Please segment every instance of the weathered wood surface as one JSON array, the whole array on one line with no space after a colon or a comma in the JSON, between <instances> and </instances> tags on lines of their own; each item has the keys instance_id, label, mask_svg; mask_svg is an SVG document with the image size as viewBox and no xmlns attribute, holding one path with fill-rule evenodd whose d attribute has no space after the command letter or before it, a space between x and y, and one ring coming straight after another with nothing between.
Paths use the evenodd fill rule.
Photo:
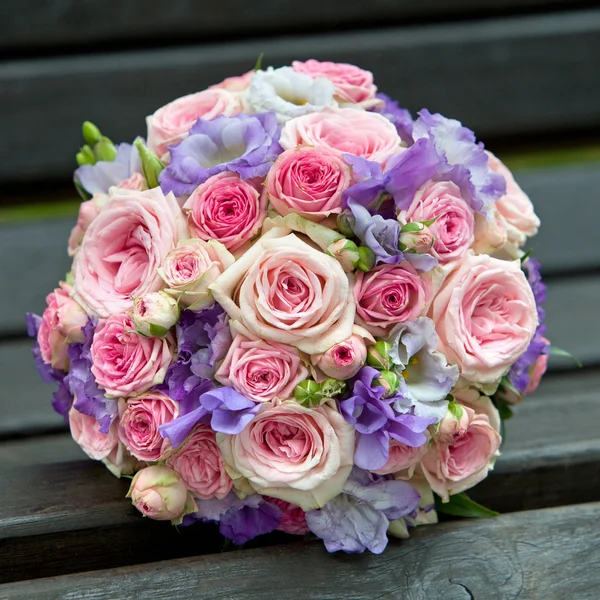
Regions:
<instances>
[{"instance_id":1,"label":"weathered wood surface","mask_svg":"<svg viewBox=\"0 0 600 600\"><path fill-rule=\"evenodd\" d=\"M10 61L0 64L0 86L2 90L0 176L4 181L68 176L73 164L73 151L80 143L79 126L84 119L94 120L112 139L129 140L144 131L144 117L175 97L202 89L230 75L250 70L261 51L265 53L265 64L288 64L294 59L316 58L355 63L374 72L380 89L397 98L404 106L417 111L424 106L462 120L484 139L488 136L525 135L549 130L568 133L578 128L586 131L600 124L600 80L596 77L600 52L600 9L457 23L233 42L154 50ZM23 131L35 131L35 143Z\"/></svg>"},{"instance_id":2,"label":"weathered wood surface","mask_svg":"<svg viewBox=\"0 0 600 600\"><path fill-rule=\"evenodd\" d=\"M201 599L238 600L262 599L295 600L300 596L305 600L354 599L466 600L470 598L494 599L597 600L600 586L600 547L596 540L600 525L600 504L594 503L499 516L494 519L446 523L414 530L409 540L392 540L383 555L328 555L320 542L302 542L282 546L167 561L145 565L16 583L0 586L1 600L115 600Z\"/></svg>"}]
</instances>

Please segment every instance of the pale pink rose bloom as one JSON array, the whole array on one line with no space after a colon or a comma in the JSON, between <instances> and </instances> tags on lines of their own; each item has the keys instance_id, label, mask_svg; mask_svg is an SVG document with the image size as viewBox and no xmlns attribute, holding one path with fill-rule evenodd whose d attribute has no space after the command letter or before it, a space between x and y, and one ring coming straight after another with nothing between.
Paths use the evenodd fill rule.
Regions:
<instances>
[{"instance_id":1,"label":"pale pink rose bloom","mask_svg":"<svg viewBox=\"0 0 600 600\"><path fill-rule=\"evenodd\" d=\"M120 440L112 451L103 461L104 464L112 474L119 478L123 476L129 476L133 475L141 469L145 467L146 465L131 455L125 446Z\"/></svg>"},{"instance_id":2,"label":"pale pink rose bloom","mask_svg":"<svg viewBox=\"0 0 600 600\"><path fill-rule=\"evenodd\" d=\"M248 88L254 71L252 70L240 76L229 77L222 81L221 83L210 86L209 89L224 89L230 92L237 93L241 92Z\"/></svg>"},{"instance_id":3,"label":"pale pink rose bloom","mask_svg":"<svg viewBox=\"0 0 600 600\"><path fill-rule=\"evenodd\" d=\"M88 321L88 314L70 297L71 287L64 282L59 282L60 287L56 289L46 297L47 307L44 311L38 333L37 340L39 344L42 358L46 364L50 364L53 368L65 371L68 367L68 345L75 343L82 343L85 339L82 329Z\"/></svg>"},{"instance_id":4,"label":"pale pink rose bloom","mask_svg":"<svg viewBox=\"0 0 600 600\"><path fill-rule=\"evenodd\" d=\"M367 355L367 350L365 342L360 335L353 334L352 336L334 345L321 355L315 355L311 356L312 363L317 367L326 375L335 379L344 380L352 378L361 368L365 364Z\"/></svg>"},{"instance_id":5,"label":"pale pink rose bloom","mask_svg":"<svg viewBox=\"0 0 600 600\"><path fill-rule=\"evenodd\" d=\"M507 233L507 223L496 207L492 207L491 218L489 221L482 215L478 213L475 214L474 241L472 248L477 254L494 254L505 246L508 240Z\"/></svg>"},{"instance_id":6,"label":"pale pink rose bloom","mask_svg":"<svg viewBox=\"0 0 600 600\"><path fill-rule=\"evenodd\" d=\"M309 530L306 520L305 512L299 507L283 500L277 498L265 497L264 499L270 503L276 505L281 511L281 521L276 529L292 535L305 535Z\"/></svg>"},{"instance_id":7,"label":"pale pink rose bloom","mask_svg":"<svg viewBox=\"0 0 600 600\"><path fill-rule=\"evenodd\" d=\"M433 246L428 252L438 259L441 264L460 258L474 242L474 213L462 197L459 187L452 182L436 182L430 181L418 190L411 204L407 210L400 213L399 218L404 222L420 222L437 219L429 228L434 238Z\"/></svg>"},{"instance_id":8,"label":"pale pink rose bloom","mask_svg":"<svg viewBox=\"0 0 600 600\"><path fill-rule=\"evenodd\" d=\"M369 160L384 163L392 156L401 153L404 149L401 145L401 140L394 125L382 115L353 108L336 109L328 108L318 112L312 113L292 119L283 126L280 141L281 146L286 150L305 145L328 149L342 153L348 153L363 157Z\"/></svg>"},{"instance_id":9,"label":"pale pink rose bloom","mask_svg":"<svg viewBox=\"0 0 600 600\"><path fill-rule=\"evenodd\" d=\"M256 188L237 174L229 172L224 172L211 177L195 189L185 202L183 209L187 214L190 228L193 235L207 241L213 239L222 243L229 251L234 252L258 233L266 214L266 199L261 197Z\"/></svg>"},{"instance_id":10,"label":"pale pink rose bloom","mask_svg":"<svg viewBox=\"0 0 600 600\"><path fill-rule=\"evenodd\" d=\"M182 445L166 460L166 465L174 470L182 479L190 492L197 498L205 500L214 498L223 499L230 491L233 483L226 471L221 452L216 443L216 435L209 425L198 424Z\"/></svg>"},{"instance_id":11,"label":"pale pink rose bloom","mask_svg":"<svg viewBox=\"0 0 600 600\"><path fill-rule=\"evenodd\" d=\"M241 394L258 402L267 402L277 398L283 400L291 397L297 384L308 376L308 372L302 363L299 352L295 347L259 339L251 339L238 333L234 339L221 366L215 375L215 379L224 385L232 387Z\"/></svg>"},{"instance_id":12,"label":"pale pink rose bloom","mask_svg":"<svg viewBox=\"0 0 600 600\"><path fill-rule=\"evenodd\" d=\"M316 222L320 221L332 214L341 213L342 193L351 185L352 179L351 169L339 154L322 148L306 148L288 150L279 156L268 173L265 191L274 209L283 216L292 213L297 213L303 217Z\"/></svg>"},{"instance_id":13,"label":"pale pink rose bloom","mask_svg":"<svg viewBox=\"0 0 600 600\"><path fill-rule=\"evenodd\" d=\"M155 385L162 383L168 367L172 361L175 342L172 332L163 338L147 338L138 334L129 315L117 315L104 320L100 320L95 331L91 348L92 365L91 369L98 385L104 389L109 396L120 397L132 396L146 391Z\"/></svg>"},{"instance_id":14,"label":"pale pink rose bloom","mask_svg":"<svg viewBox=\"0 0 600 600\"><path fill-rule=\"evenodd\" d=\"M507 223L508 242L516 247L524 245L528 237L536 235L540 225L540 221L534 210L533 203L517 183L509 169L492 153L488 152L488 164L493 171L504 176L506 181L507 191L494 205Z\"/></svg>"},{"instance_id":15,"label":"pale pink rose bloom","mask_svg":"<svg viewBox=\"0 0 600 600\"><path fill-rule=\"evenodd\" d=\"M187 136L189 131L199 118L206 120L211 120L219 116L232 116L240 112L241 108L239 101L235 95L224 89L210 89L181 97L158 109L154 114L146 118L148 132L147 137L147 144L150 150L160 157L166 153L169 146L177 144Z\"/></svg>"},{"instance_id":16,"label":"pale pink rose bloom","mask_svg":"<svg viewBox=\"0 0 600 600\"><path fill-rule=\"evenodd\" d=\"M137 191L143 191L148 189L147 182L145 178L142 174L138 172L134 172L129 178L119 183L116 187L120 189L130 190Z\"/></svg>"},{"instance_id":17,"label":"pale pink rose bloom","mask_svg":"<svg viewBox=\"0 0 600 600\"><path fill-rule=\"evenodd\" d=\"M456 400L461 406L465 406L470 408L477 414L481 414L487 416L490 424L493 429L500 433L501 429L501 421L499 413L489 397L483 394L476 388L469 387L467 388L453 390L453 394ZM464 422L465 416L463 415L460 420Z\"/></svg>"},{"instance_id":18,"label":"pale pink rose bloom","mask_svg":"<svg viewBox=\"0 0 600 600\"><path fill-rule=\"evenodd\" d=\"M305 511L319 508L340 493L353 465L354 443L354 429L336 410L327 405L315 408L306 408L293 401L286 401L277 405L263 404L259 413L238 435L217 434L217 440L225 461L238 476L245 477L258 493L288 501L299 506Z\"/></svg>"},{"instance_id":19,"label":"pale pink rose bloom","mask_svg":"<svg viewBox=\"0 0 600 600\"><path fill-rule=\"evenodd\" d=\"M88 228L74 262L75 297L89 313L102 317L127 312L133 306L133 298L160 290L164 283L156 271L164 262L167 255L179 240L189 237L184 216L172 192L165 196L158 187L147 191L128 191L115 189L115 193Z\"/></svg>"},{"instance_id":20,"label":"pale pink rose bloom","mask_svg":"<svg viewBox=\"0 0 600 600\"><path fill-rule=\"evenodd\" d=\"M302 241L285 227L275 227L263 236L213 283L210 288L216 301L226 310L230 318L240 322L253 334L263 339L292 345L309 354L320 353L351 335L355 312L351 282L338 261Z\"/></svg>"},{"instance_id":21,"label":"pale pink rose bloom","mask_svg":"<svg viewBox=\"0 0 600 600\"><path fill-rule=\"evenodd\" d=\"M433 491L439 495L443 501L448 501L450 496L464 491L472 487L484 479L493 465L499 449L501 441L499 433L490 423L488 416L484 414L476 414L474 410L464 405L468 425L465 429L461 428L454 437L445 441L438 440L433 443L427 453L421 460L420 464L423 472Z\"/></svg>"},{"instance_id":22,"label":"pale pink rose bloom","mask_svg":"<svg viewBox=\"0 0 600 600\"><path fill-rule=\"evenodd\" d=\"M311 59L305 62L295 61L291 65L295 71L307 74L314 78L319 77L324 77L330 80L335 86L335 98L340 102L345 102L370 106L375 97L377 89L373 82L373 74L354 65L343 63L337 63L326 61L322 62Z\"/></svg>"},{"instance_id":23,"label":"pale pink rose bloom","mask_svg":"<svg viewBox=\"0 0 600 600\"><path fill-rule=\"evenodd\" d=\"M91 416L85 415L72 407L68 413L71 435L75 441L89 457L95 460L103 460L110 456L114 451L118 444L117 425L115 420L111 425L108 434L100 433L100 425L97 419Z\"/></svg>"},{"instance_id":24,"label":"pale pink rose bloom","mask_svg":"<svg viewBox=\"0 0 600 600\"><path fill-rule=\"evenodd\" d=\"M104 194L94 194L92 199L85 201L80 204L78 217L76 225L72 229L68 242L68 252L69 256L74 256L77 250L81 244L85 234L92 221L97 217L101 210L108 200L108 195Z\"/></svg>"},{"instance_id":25,"label":"pale pink rose bloom","mask_svg":"<svg viewBox=\"0 0 600 600\"><path fill-rule=\"evenodd\" d=\"M155 520L167 520L174 521L180 519L183 514L189 512L194 512L197 508L194 502L190 500L190 496L182 479L172 470L163 466L155 465L140 470L133 479L127 497L131 497L133 505L145 516Z\"/></svg>"},{"instance_id":26,"label":"pale pink rose bloom","mask_svg":"<svg viewBox=\"0 0 600 600\"><path fill-rule=\"evenodd\" d=\"M179 408L177 403L167 396L158 392L151 392L137 397L119 401L119 412L120 418L118 430L119 439L127 448L132 455L139 460L153 462L163 459L170 450L171 445L168 439L162 437L159 431L160 426L171 422L179 416Z\"/></svg>"},{"instance_id":27,"label":"pale pink rose bloom","mask_svg":"<svg viewBox=\"0 0 600 600\"><path fill-rule=\"evenodd\" d=\"M389 447L389 456L385 465L379 469L372 472L383 475L397 473L401 471L407 471L403 478L410 479L414 472L415 468L421 459L428 451L428 442L418 447L410 447L392 438Z\"/></svg>"},{"instance_id":28,"label":"pale pink rose bloom","mask_svg":"<svg viewBox=\"0 0 600 600\"><path fill-rule=\"evenodd\" d=\"M439 340L438 349L446 356L448 363L458 365L463 378L469 381L481 383L492 383L500 379L527 348L537 328L538 321L535 301L530 287L518 261L504 261L485 255L475 255L470 252L461 259L444 267L444 280L431 305L428 316L433 320Z\"/></svg>"},{"instance_id":29,"label":"pale pink rose bloom","mask_svg":"<svg viewBox=\"0 0 600 600\"><path fill-rule=\"evenodd\" d=\"M235 260L223 244L215 240L206 241L196 238L186 240L181 240L176 248L169 252L162 267L158 268L158 272L168 287L167 293L177 298L181 306L197 311L212 304L213 300L209 287Z\"/></svg>"},{"instance_id":30,"label":"pale pink rose bloom","mask_svg":"<svg viewBox=\"0 0 600 600\"><path fill-rule=\"evenodd\" d=\"M431 300L433 291L430 274L420 273L409 263L405 261L397 265L381 265L366 273L358 271L354 288L354 296L356 303L357 322L366 328L372 335L382 337L388 334L395 324L409 322L424 314Z\"/></svg>"}]
</instances>

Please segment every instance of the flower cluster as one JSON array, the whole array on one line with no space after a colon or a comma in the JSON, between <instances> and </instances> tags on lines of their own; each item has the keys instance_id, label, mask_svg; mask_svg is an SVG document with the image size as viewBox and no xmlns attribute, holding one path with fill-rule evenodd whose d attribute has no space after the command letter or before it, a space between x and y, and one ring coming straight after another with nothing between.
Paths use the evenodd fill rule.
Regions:
<instances>
[{"instance_id":1,"label":"flower cluster","mask_svg":"<svg viewBox=\"0 0 600 600\"><path fill-rule=\"evenodd\" d=\"M28 315L29 333L36 338L34 353L42 378L57 385L53 406L69 422L73 438L91 458L103 461L114 474L133 476L129 497L143 515L184 525L197 521L217 521L223 534L238 544L275 529L321 537L329 551L383 552L388 534L406 536L409 527L436 521L433 493L444 503L486 477L498 455L501 439L497 402L515 402L535 388L546 367L549 345L544 336L540 266L520 249L540 226L530 201L505 166L457 121L422 110L416 119L375 88L372 74L355 66L310 60L281 68L258 69L165 105L147 118L147 138L116 146L87 121L74 181L84 201L67 247L74 263L64 282L48 296L43 316Z\"/></svg>"}]
</instances>

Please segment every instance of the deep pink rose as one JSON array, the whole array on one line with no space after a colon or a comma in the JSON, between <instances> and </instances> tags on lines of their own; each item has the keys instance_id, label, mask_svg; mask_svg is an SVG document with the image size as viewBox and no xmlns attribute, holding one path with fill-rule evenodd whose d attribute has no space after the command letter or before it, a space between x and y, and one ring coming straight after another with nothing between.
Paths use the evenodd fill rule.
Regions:
<instances>
[{"instance_id":1,"label":"deep pink rose","mask_svg":"<svg viewBox=\"0 0 600 600\"><path fill-rule=\"evenodd\" d=\"M74 256L82 241L86 232L93 220L97 217L101 210L108 200L108 195L104 194L94 194L92 199L85 201L80 204L78 217L76 225L72 229L68 242L68 250L69 256Z\"/></svg>"},{"instance_id":2,"label":"deep pink rose","mask_svg":"<svg viewBox=\"0 0 600 600\"><path fill-rule=\"evenodd\" d=\"M402 478L410 479L414 473L415 467L428 450L428 442L418 447L410 447L392 438L389 445L389 456L385 465L379 469L372 472L383 475L388 474L395 474L402 471L406 471Z\"/></svg>"},{"instance_id":3,"label":"deep pink rose","mask_svg":"<svg viewBox=\"0 0 600 600\"><path fill-rule=\"evenodd\" d=\"M532 369L530 373L530 379L526 389L525 390L523 395L525 396L534 392L538 387L541 381L541 380L547 369L549 354L541 354L534 364Z\"/></svg>"},{"instance_id":4,"label":"deep pink rose","mask_svg":"<svg viewBox=\"0 0 600 600\"><path fill-rule=\"evenodd\" d=\"M314 78L319 77L324 77L330 80L335 86L335 98L340 102L369 105L369 101L373 101L377 88L373 82L373 74L354 65L343 63L337 63L326 61L322 62L311 59L305 62L295 61L291 65L295 71L307 74Z\"/></svg>"},{"instance_id":5,"label":"deep pink rose","mask_svg":"<svg viewBox=\"0 0 600 600\"><path fill-rule=\"evenodd\" d=\"M175 341L172 332L163 338L147 338L136 333L134 324L129 315L115 315L99 322L94 334L91 350L93 364L91 369L99 386L105 389L108 395L116 397L125 397L144 392L163 381L167 369L172 360Z\"/></svg>"},{"instance_id":6,"label":"deep pink rose","mask_svg":"<svg viewBox=\"0 0 600 600\"><path fill-rule=\"evenodd\" d=\"M348 423L337 410L326 405L315 408L306 408L293 401L286 401L277 405L263 404L259 413L238 435L217 434L217 441L227 464L240 476L246 477L251 486L260 494L282 499L300 506L304 510L319 508L340 493L353 465L354 443L354 427Z\"/></svg>"},{"instance_id":7,"label":"deep pink rose","mask_svg":"<svg viewBox=\"0 0 600 600\"><path fill-rule=\"evenodd\" d=\"M474 214L472 210L461 196L460 188L452 182L436 182L430 181L418 190L409 208L401 213L399 218L406 222L420 222L437 219L429 228L434 237L433 247L428 252L437 258L441 264L460 258L474 242Z\"/></svg>"},{"instance_id":8,"label":"deep pink rose","mask_svg":"<svg viewBox=\"0 0 600 600\"><path fill-rule=\"evenodd\" d=\"M403 262L397 265L381 265L366 273L358 271L354 291L358 322L368 330L372 335L383 337L392 329L395 324L409 322L422 315L426 311L432 296L432 286L430 276L425 273L419 273L409 262Z\"/></svg>"},{"instance_id":9,"label":"deep pink rose","mask_svg":"<svg viewBox=\"0 0 600 600\"><path fill-rule=\"evenodd\" d=\"M282 400L291 397L297 384L308 376L308 372L302 363L297 349L288 345L257 339L251 339L238 333L235 337L221 366L215 375L215 379L224 385L230 386L243 395L258 402L266 402L277 398Z\"/></svg>"},{"instance_id":10,"label":"deep pink rose","mask_svg":"<svg viewBox=\"0 0 600 600\"><path fill-rule=\"evenodd\" d=\"M223 499L230 491L233 483L226 471L221 452L216 443L216 435L209 425L198 424L183 444L166 460L166 465L178 473L188 489L197 498L205 500L214 498Z\"/></svg>"},{"instance_id":11,"label":"deep pink rose","mask_svg":"<svg viewBox=\"0 0 600 600\"><path fill-rule=\"evenodd\" d=\"M210 286L214 298L227 312L230 318L240 322L254 335L263 339L292 345L309 354L322 353L334 344L351 336L355 312L351 286L347 275L337 260L314 248L283 227L277 227L264 235Z\"/></svg>"},{"instance_id":12,"label":"deep pink rose","mask_svg":"<svg viewBox=\"0 0 600 600\"><path fill-rule=\"evenodd\" d=\"M69 410L69 423L72 436L75 441L89 457L95 460L103 460L110 456L114 451L118 444L117 425L115 420L111 425L108 434L100 433L100 425L96 418L81 413L73 407Z\"/></svg>"},{"instance_id":13,"label":"deep pink rose","mask_svg":"<svg viewBox=\"0 0 600 600\"><path fill-rule=\"evenodd\" d=\"M47 307L43 312L42 319L38 332L37 340L39 344L42 358L46 364L50 364L53 368L66 371L68 367L68 357L67 352L69 344L76 343L82 343L85 339L82 330L88 320L88 314L70 297L71 287L64 282L60 282L60 287L56 289L46 297Z\"/></svg>"},{"instance_id":14,"label":"deep pink rose","mask_svg":"<svg viewBox=\"0 0 600 600\"><path fill-rule=\"evenodd\" d=\"M161 393L156 392L146 394L125 400L119 400L119 409L120 419L118 431L120 439L134 457L140 460L151 462L161 460L171 448L169 440L161 436L158 429L162 425L167 424L179 416L178 404L167 396Z\"/></svg>"},{"instance_id":15,"label":"deep pink rose","mask_svg":"<svg viewBox=\"0 0 600 600\"><path fill-rule=\"evenodd\" d=\"M76 298L90 313L103 317L128 311L133 306L133 298L160 290L163 284L157 270L163 263L167 255L177 244L178 240L189 237L183 214L173 194L164 195L159 187L145 191L126 191L117 189L106 205L88 228L74 262L74 273Z\"/></svg>"},{"instance_id":16,"label":"deep pink rose","mask_svg":"<svg viewBox=\"0 0 600 600\"><path fill-rule=\"evenodd\" d=\"M211 177L195 189L185 203L183 209L187 212L190 229L195 236L207 241L214 239L222 243L229 251L233 252L251 239L259 230L266 215L266 199L261 197L256 188L246 181L242 180L238 174L225 172Z\"/></svg>"},{"instance_id":17,"label":"deep pink rose","mask_svg":"<svg viewBox=\"0 0 600 600\"><path fill-rule=\"evenodd\" d=\"M313 355L311 359L314 365L318 367L324 374L335 379L344 380L352 378L361 368L366 363L367 351L366 344L360 335L354 334L349 338L334 345L321 355Z\"/></svg>"},{"instance_id":18,"label":"deep pink rose","mask_svg":"<svg viewBox=\"0 0 600 600\"><path fill-rule=\"evenodd\" d=\"M454 437L447 439L435 441L422 459L420 464L423 472L433 491L439 495L444 501L448 501L450 495L457 494L470 488L485 478L488 472L492 468L499 449L501 439L498 431L491 426L488 416L484 414L476 414L473 409L463 406L466 415L467 427L459 429Z\"/></svg>"},{"instance_id":19,"label":"deep pink rose","mask_svg":"<svg viewBox=\"0 0 600 600\"><path fill-rule=\"evenodd\" d=\"M147 142L149 148L160 157L167 152L168 147L182 141L199 118L206 120L211 120L218 116L232 116L240 112L240 104L236 96L224 89L210 89L181 97L162 107L146 119L148 131Z\"/></svg>"},{"instance_id":20,"label":"deep pink rose","mask_svg":"<svg viewBox=\"0 0 600 600\"><path fill-rule=\"evenodd\" d=\"M353 108L329 109L312 113L292 119L283 126L280 141L281 146L286 150L305 145L328 149L360 156L372 161L384 163L392 156L398 154L404 150L401 146L401 140L394 125L382 115Z\"/></svg>"},{"instance_id":21,"label":"deep pink rose","mask_svg":"<svg viewBox=\"0 0 600 600\"><path fill-rule=\"evenodd\" d=\"M240 76L235 76L227 78L220 83L210 86L209 89L224 89L234 93L238 93L243 91L249 87L252 76L255 71L251 70Z\"/></svg>"},{"instance_id":22,"label":"deep pink rose","mask_svg":"<svg viewBox=\"0 0 600 600\"><path fill-rule=\"evenodd\" d=\"M267 176L267 183L265 190L271 203L277 212L283 216L295 212L308 219L317 222L332 214L341 212L342 193L351 184L352 176L350 167L339 154L322 148L306 148L290 149L280 155L271 168Z\"/></svg>"},{"instance_id":23,"label":"deep pink rose","mask_svg":"<svg viewBox=\"0 0 600 600\"><path fill-rule=\"evenodd\" d=\"M445 267L445 278L431 305L429 315L435 325L439 340L438 348L446 357L449 363L458 365L462 375L466 380L481 383L491 383L500 379L527 348L535 332L538 323L536 305L530 286L521 270L519 261L504 261L485 255L475 255L469 252L465 257Z\"/></svg>"},{"instance_id":24,"label":"deep pink rose","mask_svg":"<svg viewBox=\"0 0 600 600\"><path fill-rule=\"evenodd\" d=\"M299 507L283 500L270 497L264 497L268 502L275 505L281 509L281 521L277 528L279 530L292 535L305 535L309 530L306 520L305 512Z\"/></svg>"}]
</instances>

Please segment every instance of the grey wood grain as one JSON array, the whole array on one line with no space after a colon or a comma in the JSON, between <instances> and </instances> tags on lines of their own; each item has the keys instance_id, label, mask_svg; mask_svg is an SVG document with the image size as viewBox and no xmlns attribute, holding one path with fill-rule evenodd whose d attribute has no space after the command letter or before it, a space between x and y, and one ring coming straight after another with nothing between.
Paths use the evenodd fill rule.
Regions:
<instances>
[{"instance_id":1,"label":"grey wood grain","mask_svg":"<svg viewBox=\"0 0 600 600\"><path fill-rule=\"evenodd\" d=\"M34 465L70 462L70 461L85 460L86 456L80 448L73 440L69 432L50 435L40 435L0 442L0 464L4 468L21 468Z\"/></svg>"},{"instance_id":2,"label":"grey wood grain","mask_svg":"<svg viewBox=\"0 0 600 600\"><path fill-rule=\"evenodd\" d=\"M318 58L355 63L374 72L378 86L413 111L425 107L462 120L485 140L486 136L527 135L549 130L569 132L577 128L588 130L600 124L600 80L596 77L600 50L600 9L592 9L565 13L341 33L231 42L177 48L2 62L0 66L0 86L2 90L0 178L7 181L35 177L66 178L74 163L74 153L80 144L80 124L85 118L94 121L113 139L129 141L144 131L144 117L174 98L204 88L231 75L240 74L251 68L260 52L265 52L265 64L288 64L294 59Z\"/></svg>"},{"instance_id":3,"label":"grey wood grain","mask_svg":"<svg viewBox=\"0 0 600 600\"><path fill-rule=\"evenodd\" d=\"M200 557L189 558L0 586L0 599L5 600L160 600L207 599L232 600L293 600L374 599L440 600L495 599L596 600L600 584L600 545L596 542L600 531L600 504L595 503L505 515L493 519L447 523L413 530L410 540L392 541L383 555L328 555L319 542L308 542Z\"/></svg>"}]
</instances>

